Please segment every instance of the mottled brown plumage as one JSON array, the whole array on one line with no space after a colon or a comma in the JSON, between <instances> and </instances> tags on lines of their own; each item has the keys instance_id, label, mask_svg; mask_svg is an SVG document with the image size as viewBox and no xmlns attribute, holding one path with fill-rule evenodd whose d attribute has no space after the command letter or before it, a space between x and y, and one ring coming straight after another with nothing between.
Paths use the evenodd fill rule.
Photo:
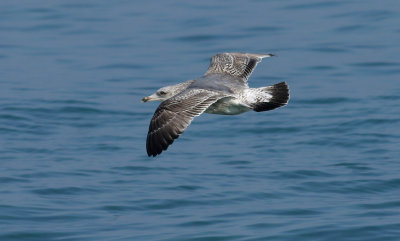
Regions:
<instances>
[{"instance_id":1,"label":"mottled brown plumage","mask_svg":"<svg viewBox=\"0 0 400 241\"><path fill-rule=\"evenodd\" d=\"M256 112L271 110L286 105L289 98L289 91L287 86L284 82L271 86L256 88L248 88L247 80L256 66L263 58L273 56L272 54L228 53L221 53L213 56L209 67L204 76L198 79L187 81L176 85L163 87L154 94L150 96L143 98L144 102L151 100L159 100L163 101L156 110L150 122L146 143L147 154L150 156L156 156L169 147L184 131L190 124L193 119L204 112L215 114L233 115L242 113L251 110L258 111Z\"/></svg>"},{"instance_id":2,"label":"mottled brown plumage","mask_svg":"<svg viewBox=\"0 0 400 241\"><path fill-rule=\"evenodd\" d=\"M150 124L146 144L148 156L155 156L161 153L162 151L167 149L170 144L184 132L184 131L194 118L202 113L211 105L223 96L217 92L195 89L185 91L179 95L162 102L155 112Z\"/></svg>"}]
</instances>

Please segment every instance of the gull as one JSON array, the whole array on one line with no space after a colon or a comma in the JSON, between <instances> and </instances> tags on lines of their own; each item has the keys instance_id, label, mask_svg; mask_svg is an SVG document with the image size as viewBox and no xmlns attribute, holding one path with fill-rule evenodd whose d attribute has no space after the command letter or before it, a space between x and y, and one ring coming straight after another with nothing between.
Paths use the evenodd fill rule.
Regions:
<instances>
[{"instance_id":1,"label":"gull","mask_svg":"<svg viewBox=\"0 0 400 241\"><path fill-rule=\"evenodd\" d=\"M154 156L158 155L170 145L181 135L190 124L195 117L203 113L229 115L237 115L251 110L259 112L272 110L286 105L289 100L289 88L285 81L269 86L257 88L249 88L247 81L257 64L264 58L275 56L271 54L233 53L218 53L211 58L210 66L204 75L198 79L190 80L174 85L162 87L153 94L142 99L143 102L152 101L162 101L156 110L150 122L146 143L146 147L148 156Z\"/></svg>"}]
</instances>

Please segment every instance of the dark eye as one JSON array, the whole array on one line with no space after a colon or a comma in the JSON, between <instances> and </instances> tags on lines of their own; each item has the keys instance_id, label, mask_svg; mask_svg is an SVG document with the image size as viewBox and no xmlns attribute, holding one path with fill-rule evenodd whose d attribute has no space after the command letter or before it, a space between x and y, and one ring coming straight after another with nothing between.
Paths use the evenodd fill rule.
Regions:
<instances>
[{"instance_id":1,"label":"dark eye","mask_svg":"<svg viewBox=\"0 0 400 241\"><path fill-rule=\"evenodd\" d=\"M159 94L162 95L166 95L166 92L162 91L159 91Z\"/></svg>"}]
</instances>

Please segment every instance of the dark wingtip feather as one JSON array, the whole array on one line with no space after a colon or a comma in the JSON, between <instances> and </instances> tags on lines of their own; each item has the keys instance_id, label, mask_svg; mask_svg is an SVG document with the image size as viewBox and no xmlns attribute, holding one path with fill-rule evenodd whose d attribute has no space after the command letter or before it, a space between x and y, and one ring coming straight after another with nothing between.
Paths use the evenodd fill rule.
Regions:
<instances>
[{"instance_id":1,"label":"dark wingtip feather","mask_svg":"<svg viewBox=\"0 0 400 241\"><path fill-rule=\"evenodd\" d=\"M174 137L176 138L175 139L179 137L179 135L171 138L164 135L160 132L156 132L154 133L148 134L146 143L146 147L147 153L149 157L152 156L154 157L160 154L164 151L168 149L169 145L171 145L174 141Z\"/></svg>"},{"instance_id":2,"label":"dark wingtip feather","mask_svg":"<svg viewBox=\"0 0 400 241\"><path fill-rule=\"evenodd\" d=\"M157 131L153 132L149 131L146 142L146 147L147 153L149 157L152 156L154 157L160 154L164 151L168 149L168 148L180 135L186 127L186 126L181 125L180 127L178 124L182 124L180 122L176 122L175 124L179 126L165 126L161 129Z\"/></svg>"}]
</instances>

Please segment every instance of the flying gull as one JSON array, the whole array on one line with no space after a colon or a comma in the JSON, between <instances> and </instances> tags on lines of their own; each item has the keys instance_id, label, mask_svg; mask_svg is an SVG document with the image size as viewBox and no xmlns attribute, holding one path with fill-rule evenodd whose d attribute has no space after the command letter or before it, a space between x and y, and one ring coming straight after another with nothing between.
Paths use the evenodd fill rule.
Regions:
<instances>
[{"instance_id":1,"label":"flying gull","mask_svg":"<svg viewBox=\"0 0 400 241\"><path fill-rule=\"evenodd\" d=\"M200 78L173 85L160 88L157 92L142 99L143 102L152 101L162 101L151 120L147 137L146 146L148 156L156 156L169 147L184 131L190 124L194 117L198 116L204 112L212 114L234 115L253 110L257 112L268 111L286 105L289 99L289 90L287 84L283 82L270 86L258 88L249 88L247 80L259 62L264 58L274 56L273 54L229 53L220 53L213 56L209 67L206 73Z\"/></svg>"}]
</instances>

